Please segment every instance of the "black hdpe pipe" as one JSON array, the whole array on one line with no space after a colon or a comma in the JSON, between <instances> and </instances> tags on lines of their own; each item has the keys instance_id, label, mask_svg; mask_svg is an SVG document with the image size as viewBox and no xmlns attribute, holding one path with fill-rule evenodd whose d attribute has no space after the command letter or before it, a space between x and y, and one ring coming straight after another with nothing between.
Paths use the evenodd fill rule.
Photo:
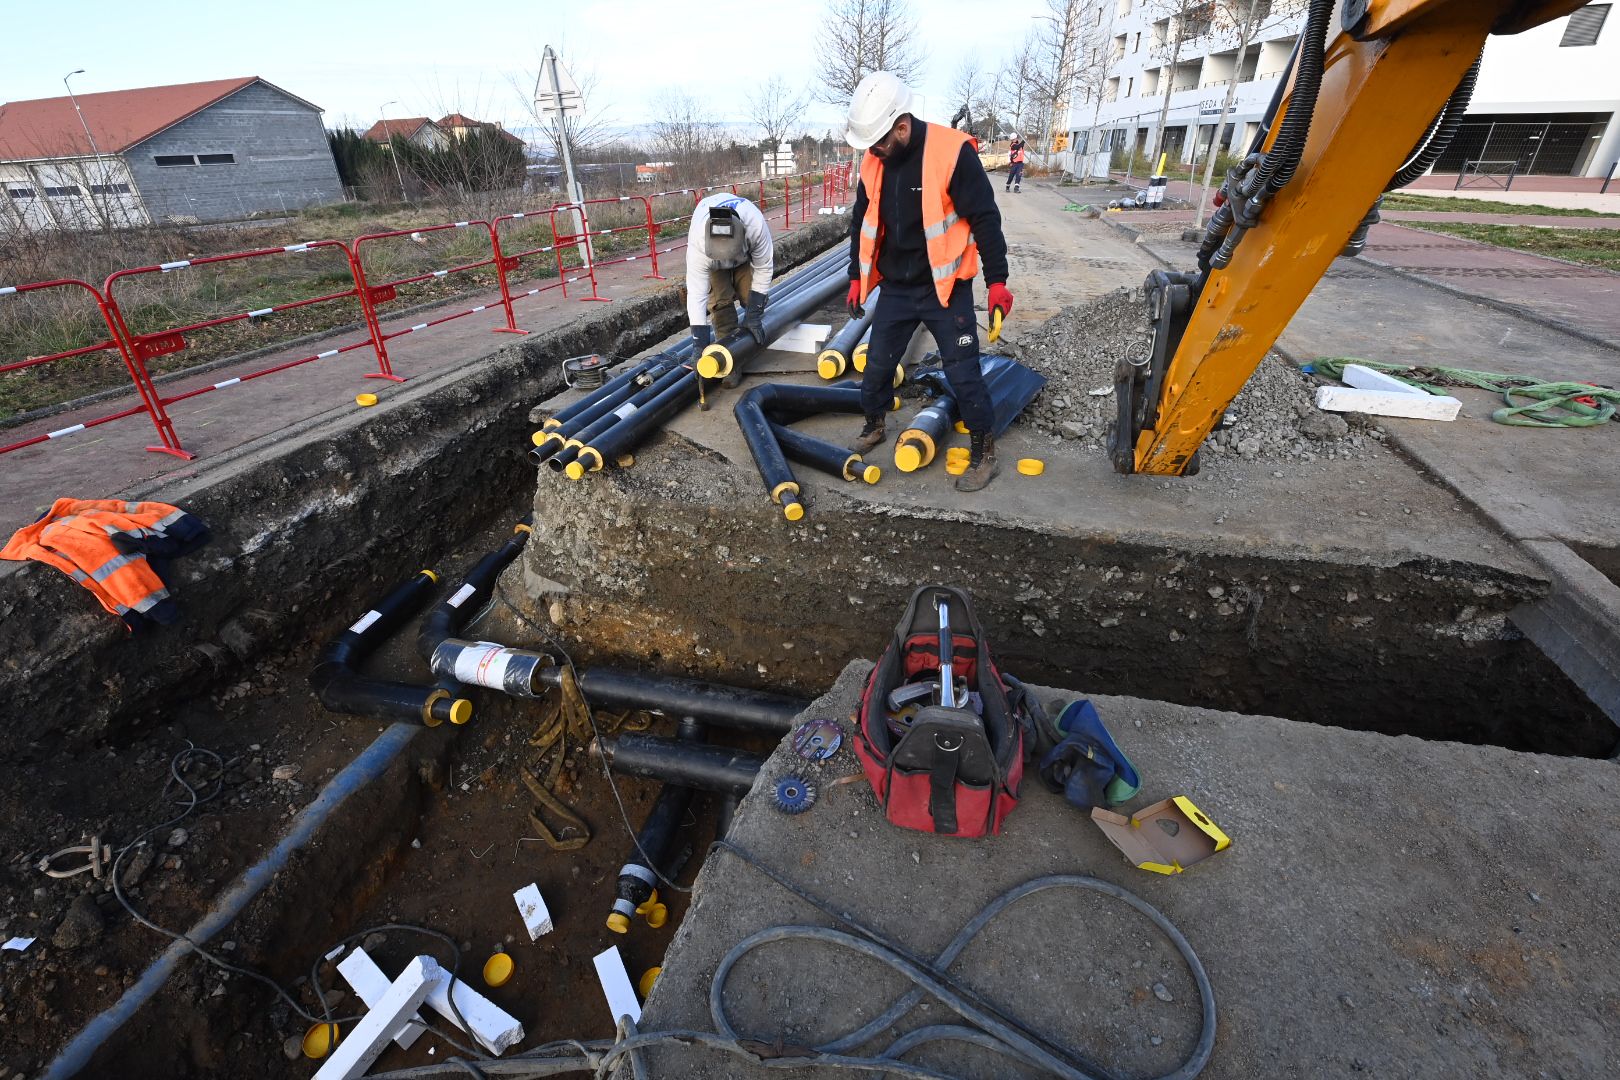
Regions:
<instances>
[{"instance_id":1,"label":"black hdpe pipe","mask_svg":"<svg viewBox=\"0 0 1620 1080\"><path fill-rule=\"evenodd\" d=\"M780 506L786 521L797 521L803 518L805 510L798 497L800 488L781 448L771 430L771 425L757 403L758 392L768 387L755 387L743 395L734 408L734 414L767 493L773 502Z\"/></svg>"},{"instance_id":2,"label":"black hdpe pipe","mask_svg":"<svg viewBox=\"0 0 1620 1080\"><path fill-rule=\"evenodd\" d=\"M771 421L768 428L785 458L847 481L861 480L869 484L876 484L881 477L881 470L878 466L865 463L861 455L852 453L847 448L801 432Z\"/></svg>"},{"instance_id":3,"label":"black hdpe pipe","mask_svg":"<svg viewBox=\"0 0 1620 1080\"><path fill-rule=\"evenodd\" d=\"M582 430L643 390L646 383L675 368L690 358L693 348L692 340L688 338L680 343L639 363L621 379L615 379L569 407L573 411L559 422L532 435L534 446L529 453L532 462L538 465L560 451Z\"/></svg>"},{"instance_id":4,"label":"black hdpe pipe","mask_svg":"<svg viewBox=\"0 0 1620 1080\"><path fill-rule=\"evenodd\" d=\"M954 396L947 395L937 398L917 411L897 438L893 458L896 468L903 472L911 472L929 465L945 442L957 419L957 407Z\"/></svg>"},{"instance_id":5,"label":"black hdpe pipe","mask_svg":"<svg viewBox=\"0 0 1620 1080\"><path fill-rule=\"evenodd\" d=\"M626 855L626 861L619 871L614 900L605 924L609 930L621 934L628 932L631 919L647 902L656 898L656 888L660 872L672 879L676 873L673 864L674 842L692 801L693 789L681 785L665 784ZM691 718L683 718L677 731L681 741L701 743L704 736L704 726ZM655 929L662 924L662 915L649 912L648 921Z\"/></svg>"},{"instance_id":6,"label":"black hdpe pipe","mask_svg":"<svg viewBox=\"0 0 1620 1080\"><path fill-rule=\"evenodd\" d=\"M475 612L481 611L491 598L498 577L520 554L533 530L527 520L515 526L514 535L480 561L467 573L462 583L424 619L417 640L417 649L438 678L438 686L457 695L468 685L499 690L515 697L540 697L545 688L536 677L536 672L552 663L549 658L539 653L481 641L465 641L459 637Z\"/></svg>"},{"instance_id":7,"label":"black hdpe pipe","mask_svg":"<svg viewBox=\"0 0 1620 1080\"><path fill-rule=\"evenodd\" d=\"M724 794L746 795L764 763L760 755L729 748L645 735L624 734L612 739L598 739L591 744L591 753L605 760L615 772Z\"/></svg>"},{"instance_id":8,"label":"black hdpe pipe","mask_svg":"<svg viewBox=\"0 0 1620 1080\"><path fill-rule=\"evenodd\" d=\"M786 450L774 430L772 421L785 422L822 412L861 413L859 389L766 383L744 392L733 411L771 500L782 507L785 519L796 522L804 517L804 507L798 496L801 491L787 460ZM858 465L861 459L831 444L789 432L788 440L810 459L808 463L846 479L854 479L851 460ZM835 454L837 463L829 468L824 464ZM874 475L867 482L877 482Z\"/></svg>"},{"instance_id":9,"label":"black hdpe pipe","mask_svg":"<svg viewBox=\"0 0 1620 1080\"><path fill-rule=\"evenodd\" d=\"M825 259L805 273L804 286L783 300L772 299L765 313L765 341L771 341L848 286L847 263L840 252L837 258ZM706 378L724 378L737 367L746 372L749 362L764 347L746 330L740 328L724 338L706 347L696 363L698 373Z\"/></svg>"},{"instance_id":10,"label":"black hdpe pipe","mask_svg":"<svg viewBox=\"0 0 1620 1080\"><path fill-rule=\"evenodd\" d=\"M852 368L855 349L869 333L876 308L876 302L881 292L881 286L875 286L865 302L862 316L847 321L842 328L829 339L817 360L817 372L824 379L831 380L839 377Z\"/></svg>"},{"instance_id":11,"label":"black hdpe pipe","mask_svg":"<svg viewBox=\"0 0 1620 1080\"><path fill-rule=\"evenodd\" d=\"M471 720L473 702L442 687L417 685L369 678L358 673L360 664L425 604L438 581L434 572L425 569L392 590L373 608L323 648L308 681L325 708L333 712L391 720L416 720L433 727L445 721L460 725Z\"/></svg>"},{"instance_id":12,"label":"black hdpe pipe","mask_svg":"<svg viewBox=\"0 0 1620 1080\"><path fill-rule=\"evenodd\" d=\"M543 459L546 466L555 472L565 472L569 463L578 459L583 452L588 460L596 454L588 444L622 421L648 405L676 383L689 369L676 364L666 370L658 371L652 383L617 403L616 407L593 419L583 427L572 433L550 457Z\"/></svg>"},{"instance_id":13,"label":"black hdpe pipe","mask_svg":"<svg viewBox=\"0 0 1620 1080\"><path fill-rule=\"evenodd\" d=\"M632 449L700 395L699 376L688 369L671 385L634 412L592 439L564 469L566 476L578 480ZM772 339L835 294L841 280L843 257L838 255L794 276L780 291L788 294L775 299L767 309L765 324L767 341ZM725 339L730 342L739 337L747 340L747 346L739 345L747 357L759 347L748 331L739 331ZM809 271L825 275L803 281L803 275ZM721 375L731 370L729 364Z\"/></svg>"},{"instance_id":14,"label":"black hdpe pipe","mask_svg":"<svg viewBox=\"0 0 1620 1080\"><path fill-rule=\"evenodd\" d=\"M593 667L577 671L578 689L591 704L608 707L645 709L694 719L733 729L779 736L791 730L796 717L810 704L807 700L701 681L649 675L611 668ZM546 687L561 686L562 669L549 668L539 673L539 681Z\"/></svg>"}]
</instances>

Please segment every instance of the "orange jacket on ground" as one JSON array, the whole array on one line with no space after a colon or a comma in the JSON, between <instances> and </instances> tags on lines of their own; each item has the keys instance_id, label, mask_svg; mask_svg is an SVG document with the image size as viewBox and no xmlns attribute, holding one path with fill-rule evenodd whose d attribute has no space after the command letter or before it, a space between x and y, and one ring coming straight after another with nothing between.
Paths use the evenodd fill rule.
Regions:
<instances>
[{"instance_id":1,"label":"orange jacket on ground","mask_svg":"<svg viewBox=\"0 0 1620 1080\"><path fill-rule=\"evenodd\" d=\"M969 222L957 215L948 190L963 145L973 140L966 132L930 124L923 147L921 207L926 241L936 292L942 305L947 305L958 280L973 280L979 269L978 251ZM858 259L863 303L881 279L877 269L877 254L882 241L880 207L884 162L869 152L862 156L860 175L868 199L860 231Z\"/></svg>"},{"instance_id":2,"label":"orange jacket on ground","mask_svg":"<svg viewBox=\"0 0 1620 1080\"><path fill-rule=\"evenodd\" d=\"M34 560L57 568L91 591L106 610L120 616L133 632L149 622L172 623L179 611L147 556L174 557L195 549L208 539L208 531L199 519L173 506L154 502L58 499L41 519L18 530L0 552L0 558L16 561Z\"/></svg>"}]
</instances>

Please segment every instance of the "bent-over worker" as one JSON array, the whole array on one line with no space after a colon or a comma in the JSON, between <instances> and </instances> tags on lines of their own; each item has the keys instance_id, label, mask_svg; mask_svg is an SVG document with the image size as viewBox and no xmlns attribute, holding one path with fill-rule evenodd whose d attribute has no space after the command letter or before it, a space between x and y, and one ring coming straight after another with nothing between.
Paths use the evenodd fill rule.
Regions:
<instances>
[{"instance_id":1,"label":"bent-over worker","mask_svg":"<svg viewBox=\"0 0 1620 1080\"><path fill-rule=\"evenodd\" d=\"M731 334L738 326L735 303L746 304L741 323L762 347L765 343L763 316L774 269L773 238L762 212L748 199L726 192L707 196L696 205L689 230L686 260L687 306L696 359L711 342ZM728 388L736 386L743 373L739 365L721 383Z\"/></svg>"},{"instance_id":2,"label":"bent-over worker","mask_svg":"<svg viewBox=\"0 0 1620 1080\"><path fill-rule=\"evenodd\" d=\"M912 117L910 92L893 73L876 72L864 78L853 94L845 138L856 149L865 150L852 212L849 311L858 318L873 288L881 281L861 389L865 425L850 450L865 454L886 440L885 423L896 368L918 324L926 325L938 345L941 363L971 441L969 468L956 482L957 491L978 491L996 475L992 403L979 365L979 347L972 286L982 254L990 308L991 342L999 337L1000 323L1012 310L1013 298L1007 287L1007 250L993 188L969 134Z\"/></svg>"}]
</instances>

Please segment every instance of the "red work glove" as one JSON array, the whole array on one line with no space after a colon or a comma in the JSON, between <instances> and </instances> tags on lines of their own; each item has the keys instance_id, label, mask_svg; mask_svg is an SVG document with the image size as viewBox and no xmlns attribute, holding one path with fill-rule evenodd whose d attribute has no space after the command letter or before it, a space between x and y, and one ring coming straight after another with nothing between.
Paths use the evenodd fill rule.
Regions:
<instances>
[{"instance_id":1,"label":"red work glove","mask_svg":"<svg viewBox=\"0 0 1620 1080\"><path fill-rule=\"evenodd\" d=\"M990 311L988 341L993 344L999 340L1003 322L1012 310L1014 302L1013 296L1003 283L992 283L988 289L988 299Z\"/></svg>"},{"instance_id":2,"label":"red work glove","mask_svg":"<svg viewBox=\"0 0 1620 1080\"><path fill-rule=\"evenodd\" d=\"M861 284L859 280L852 280L850 286L847 297L847 308L851 319L860 319L864 314L864 308L861 303Z\"/></svg>"}]
</instances>

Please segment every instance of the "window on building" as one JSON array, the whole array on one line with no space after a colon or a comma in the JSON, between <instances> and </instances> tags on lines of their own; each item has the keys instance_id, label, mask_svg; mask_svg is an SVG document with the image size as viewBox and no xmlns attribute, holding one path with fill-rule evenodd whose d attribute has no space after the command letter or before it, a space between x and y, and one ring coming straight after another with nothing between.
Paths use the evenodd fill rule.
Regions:
<instances>
[{"instance_id":1,"label":"window on building","mask_svg":"<svg viewBox=\"0 0 1620 1080\"><path fill-rule=\"evenodd\" d=\"M1141 32L1136 32L1134 38L1132 52L1135 53L1140 51L1141 39Z\"/></svg>"},{"instance_id":2,"label":"window on building","mask_svg":"<svg viewBox=\"0 0 1620 1080\"><path fill-rule=\"evenodd\" d=\"M17 200L27 199L35 197L35 190L31 187L16 187L7 189L9 195L12 199Z\"/></svg>"},{"instance_id":3,"label":"window on building","mask_svg":"<svg viewBox=\"0 0 1620 1080\"><path fill-rule=\"evenodd\" d=\"M224 165L235 164L234 154L229 153L198 154L198 162L202 165Z\"/></svg>"},{"instance_id":4,"label":"window on building","mask_svg":"<svg viewBox=\"0 0 1620 1080\"><path fill-rule=\"evenodd\" d=\"M1130 14L1133 6L1132 0L1118 0L1117 11L1117 17L1123 18Z\"/></svg>"},{"instance_id":5,"label":"window on building","mask_svg":"<svg viewBox=\"0 0 1620 1080\"><path fill-rule=\"evenodd\" d=\"M197 164L195 155L154 155L154 163L160 168L192 166Z\"/></svg>"},{"instance_id":6,"label":"window on building","mask_svg":"<svg viewBox=\"0 0 1620 1080\"><path fill-rule=\"evenodd\" d=\"M91 193L97 195L114 195L129 194L131 190L130 185L126 183L116 184L91 184Z\"/></svg>"},{"instance_id":7,"label":"window on building","mask_svg":"<svg viewBox=\"0 0 1620 1080\"><path fill-rule=\"evenodd\" d=\"M1568 18L1564 32L1560 42L1561 47L1593 46L1597 43L1612 4L1590 4L1571 14Z\"/></svg>"},{"instance_id":8,"label":"window on building","mask_svg":"<svg viewBox=\"0 0 1620 1080\"><path fill-rule=\"evenodd\" d=\"M80 188L76 185L66 185L62 186L48 186L43 189L45 195L49 197L68 197L77 196L81 193Z\"/></svg>"},{"instance_id":9,"label":"window on building","mask_svg":"<svg viewBox=\"0 0 1620 1080\"><path fill-rule=\"evenodd\" d=\"M1127 78L1127 84L1125 94L1127 98L1133 96L1134 88L1134 77Z\"/></svg>"}]
</instances>

